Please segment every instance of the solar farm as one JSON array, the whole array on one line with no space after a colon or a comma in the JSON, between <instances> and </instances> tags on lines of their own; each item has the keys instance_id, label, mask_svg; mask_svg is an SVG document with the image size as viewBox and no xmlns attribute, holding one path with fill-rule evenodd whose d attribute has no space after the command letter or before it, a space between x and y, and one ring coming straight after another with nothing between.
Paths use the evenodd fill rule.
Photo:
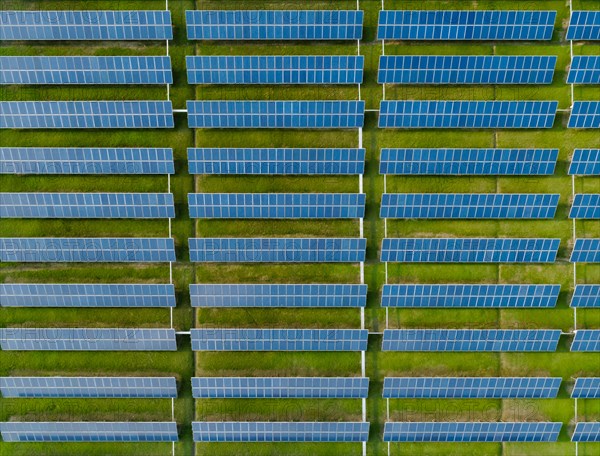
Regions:
<instances>
[{"instance_id":1,"label":"solar farm","mask_svg":"<svg viewBox=\"0 0 600 456\"><path fill-rule=\"evenodd\" d=\"M597 456L600 452L600 3L596 0L543 1L453 0L144 0L79 2L3 0L0 17L0 455L358 455Z\"/></svg>"}]
</instances>

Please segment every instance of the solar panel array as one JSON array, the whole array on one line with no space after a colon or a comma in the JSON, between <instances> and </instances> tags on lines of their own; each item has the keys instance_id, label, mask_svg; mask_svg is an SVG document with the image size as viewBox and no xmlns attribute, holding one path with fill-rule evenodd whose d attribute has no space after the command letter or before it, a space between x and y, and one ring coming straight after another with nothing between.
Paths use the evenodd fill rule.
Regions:
<instances>
[{"instance_id":1,"label":"solar panel array","mask_svg":"<svg viewBox=\"0 0 600 456\"><path fill-rule=\"evenodd\" d=\"M575 335L570 350L573 352L600 352L600 329L595 330L576 330Z\"/></svg>"},{"instance_id":2,"label":"solar panel array","mask_svg":"<svg viewBox=\"0 0 600 456\"><path fill-rule=\"evenodd\" d=\"M600 399L600 377L585 377L583 378L577 378L573 389L571 393L571 398L594 399Z\"/></svg>"},{"instance_id":3,"label":"solar panel array","mask_svg":"<svg viewBox=\"0 0 600 456\"><path fill-rule=\"evenodd\" d=\"M246 55L242 56L187 56L186 60L188 83L193 84L360 84L363 79L364 56L345 55L341 56L321 56L317 55L301 56L289 56L267 55L263 56Z\"/></svg>"},{"instance_id":4,"label":"solar panel array","mask_svg":"<svg viewBox=\"0 0 600 456\"><path fill-rule=\"evenodd\" d=\"M381 256L381 262L422 263L554 263L561 239L493 238L385 238L382 243Z\"/></svg>"},{"instance_id":5,"label":"solar panel array","mask_svg":"<svg viewBox=\"0 0 600 456\"><path fill-rule=\"evenodd\" d=\"M572 442L600 442L600 422L580 422L576 424L574 432L572 436Z\"/></svg>"},{"instance_id":6,"label":"solar panel array","mask_svg":"<svg viewBox=\"0 0 600 456\"><path fill-rule=\"evenodd\" d=\"M499 129L552 128L559 103L555 101L500 101L426 100L384 101L380 103L379 128L436 128L441 129L473 128L480 129L487 128Z\"/></svg>"},{"instance_id":7,"label":"solar panel array","mask_svg":"<svg viewBox=\"0 0 600 456\"><path fill-rule=\"evenodd\" d=\"M570 306L574 308L578 307L587 308L600 308L600 284L592 285L584 285L580 284L575 286L575 288L570 304Z\"/></svg>"},{"instance_id":8,"label":"solar panel array","mask_svg":"<svg viewBox=\"0 0 600 456\"><path fill-rule=\"evenodd\" d=\"M0 196L0 218L129 218L133 219L140 218L144 219L153 218L174 218L175 214L173 194L169 193L14 193L2 192Z\"/></svg>"},{"instance_id":9,"label":"solar panel array","mask_svg":"<svg viewBox=\"0 0 600 456\"><path fill-rule=\"evenodd\" d=\"M365 149L270 148L189 148L188 153L188 164L190 174L279 175L352 175L364 173Z\"/></svg>"},{"instance_id":10,"label":"solar panel array","mask_svg":"<svg viewBox=\"0 0 600 456\"><path fill-rule=\"evenodd\" d=\"M556 352L557 345L561 334L561 330L510 330L494 329L486 330L450 329L394 329L396 330L384 330L382 351L418 352Z\"/></svg>"},{"instance_id":11,"label":"solar panel array","mask_svg":"<svg viewBox=\"0 0 600 456\"><path fill-rule=\"evenodd\" d=\"M573 11L570 18L570 22L567 31L566 38L567 40L588 41L596 41L600 40L600 11Z\"/></svg>"},{"instance_id":12,"label":"solar panel array","mask_svg":"<svg viewBox=\"0 0 600 456\"><path fill-rule=\"evenodd\" d=\"M573 56L573 57L567 78L567 84L600 84L600 56L582 55Z\"/></svg>"},{"instance_id":13,"label":"solar panel array","mask_svg":"<svg viewBox=\"0 0 600 456\"><path fill-rule=\"evenodd\" d=\"M473 284L387 284L383 286L381 302L381 307L414 308L552 308L556 305L561 285L517 285Z\"/></svg>"},{"instance_id":14,"label":"solar panel array","mask_svg":"<svg viewBox=\"0 0 600 456\"><path fill-rule=\"evenodd\" d=\"M47 84L51 85L58 84L173 84L170 57L166 56L42 56L0 57L0 84Z\"/></svg>"},{"instance_id":15,"label":"solar panel array","mask_svg":"<svg viewBox=\"0 0 600 456\"><path fill-rule=\"evenodd\" d=\"M172 377L0 377L0 390L4 398L20 398L177 398L176 378Z\"/></svg>"},{"instance_id":16,"label":"solar panel array","mask_svg":"<svg viewBox=\"0 0 600 456\"><path fill-rule=\"evenodd\" d=\"M325 101L321 100L311 101L293 101L187 101L188 119L188 127L193 128L288 128L301 129L324 128L358 128L364 125L365 101Z\"/></svg>"},{"instance_id":17,"label":"solar panel array","mask_svg":"<svg viewBox=\"0 0 600 456\"><path fill-rule=\"evenodd\" d=\"M573 155L569 168L568 174L573 175L600 175L600 149L575 149Z\"/></svg>"},{"instance_id":18,"label":"solar panel array","mask_svg":"<svg viewBox=\"0 0 600 456\"><path fill-rule=\"evenodd\" d=\"M568 123L568 128L593 129L600 129L600 101L574 101Z\"/></svg>"},{"instance_id":19,"label":"solar panel array","mask_svg":"<svg viewBox=\"0 0 600 456\"><path fill-rule=\"evenodd\" d=\"M353 307L366 307L367 285L351 284L190 284L190 295L192 307L225 308L237 307L241 308L254 307L284 308L288 307L299 308L330 308Z\"/></svg>"},{"instance_id":20,"label":"solar panel array","mask_svg":"<svg viewBox=\"0 0 600 456\"><path fill-rule=\"evenodd\" d=\"M554 175L559 149L392 149L382 148L380 162L380 173L388 175L529 175Z\"/></svg>"},{"instance_id":21,"label":"solar panel array","mask_svg":"<svg viewBox=\"0 0 600 456\"><path fill-rule=\"evenodd\" d=\"M551 40L557 11L503 11L481 10L477 11L443 10L384 10L379 12L378 40L440 40L444 41L455 40L491 40L495 41L510 40Z\"/></svg>"},{"instance_id":22,"label":"solar panel array","mask_svg":"<svg viewBox=\"0 0 600 456\"><path fill-rule=\"evenodd\" d=\"M380 55L378 78L378 83L383 84L551 84L553 77L557 56L525 56L507 55L503 56L471 55Z\"/></svg>"},{"instance_id":23,"label":"solar panel array","mask_svg":"<svg viewBox=\"0 0 600 456\"><path fill-rule=\"evenodd\" d=\"M186 11L187 36L189 40L275 40L279 41L290 40L358 40L362 38L363 18L363 11L349 10L204 10L200 11Z\"/></svg>"},{"instance_id":24,"label":"solar panel array","mask_svg":"<svg viewBox=\"0 0 600 456\"><path fill-rule=\"evenodd\" d=\"M366 398L368 394L369 379L364 377L232 377L193 377L192 382L193 398L248 398L253 399L264 398Z\"/></svg>"},{"instance_id":25,"label":"solar panel array","mask_svg":"<svg viewBox=\"0 0 600 456\"><path fill-rule=\"evenodd\" d=\"M600 194L575 194L569 216L569 218L576 219L600 219Z\"/></svg>"},{"instance_id":26,"label":"solar panel array","mask_svg":"<svg viewBox=\"0 0 600 456\"><path fill-rule=\"evenodd\" d=\"M570 262L577 263L600 263L600 238L581 238L575 240L575 244L570 258Z\"/></svg>"}]
</instances>

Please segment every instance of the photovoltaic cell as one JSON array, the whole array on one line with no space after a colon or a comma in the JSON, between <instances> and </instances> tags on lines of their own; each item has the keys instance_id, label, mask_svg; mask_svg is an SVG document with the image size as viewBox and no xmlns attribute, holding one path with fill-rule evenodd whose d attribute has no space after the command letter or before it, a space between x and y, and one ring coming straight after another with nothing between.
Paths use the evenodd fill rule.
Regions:
<instances>
[{"instance_id":1,"label":"photovoltaic cell","mask_svg":"<svg viewBox=\"0 0 600 456\"><path fill-rule=\"evenodd\" d=\"M600 442L600 422L580 422L576 424L575 429L571 440L574 442Z\"/></svg>"},{"instance_id":2,"label":"photovoltaic cell","mask_svg":"<svg viewBox=\"0 0 600 456\"><path fill-rule=\"evenodd\" d=\"M191 303L193 307L199 307L218 308L225 307L229 308L264 307L338 308L343 307L366 307L367 285L351 284L190 284L190 291Z\"/></svg>"},{"instance_id":3,"label":"photovoltaic cell","mask_svg":"<svg viewBox=\"0 0 600 456\"><path fill-rule=\"evenodd\" d=\"M190 174L200 174L271 175L355 175L364 173L365 149L268 148L189 148L188 153L188 164Z\"/></svg>"},{"instance_id":4,"label":"photovoltaic cell","mask_svg":"<svg viewBox=\"0 0 600 456\"><path fill-rule=\"evenodd\" d=\"M528 56L504 55L500 56L474 55L388 55L380 56L378 78L378 83L383 84L551 84L553 77L557 56Z\"/></svg>"},{"instance_id":5,"label":"photovoltaic cell","mask_svg":"<svg viewBox=\"0 0 600 456\"><path fill-rule=\"evenodd\" d=\"M600 330L576 330L574 339L571 346L571 352L600 352Z\"/></svg>"},{"instance_id":6,"label":"photovoltaic cell","mask_svg":"<svg viewBox=\"0 0 600 456\"><path fill-rule=\"evenodd\" d=\"M600 84L600 56L596 55L596 56L587 55L583 56L573 56L573 57L567 78L567 84Z\"/></svg>"},{"instance_id":7,"label":"photovoltaic cell","mask_svg":"<svg viewBox=\"0 0 600 456\"><path fill-rule=\"evenodd\" d=\"M384 238L382 244L381 261L386 262L425 263L429 262L438 263L554 263L561 239L529 238Z\"/></svg>"},{"instance_id":8,"label":"photovoltaic cell","mask_svg":"<svg viewBox=\"0 0 600 456\"><path fill-rule=\"evenodd\" d=\"M381 149L380 166L380 173L390 175L533 175L554 175L559 149Z\"/></svg>"},{"instance_id":9,"label":"photovoltaic cell","mask_svg":"<svg viewBox=\"0 0 600 456\"><path fill-rule=\"evenodd\" d=\"M600 238L581 238L575 240L575 244L570 258L570 262L575 263L600 263Z\"/></svg>"},{"instance_id":10,"label":"photovoltaic cell","mask_svg":"<svg viewBox=\"0 0 600 456\"><path fill-rule=\"evenodd\" d=\"M575 101L573 104L571 115L568 122L568 128L595 129L600 129L600 101Z\"/></svg>"},{"instance_id":11,"label":"photovoltaic cell","mask_svg":"<svg viewBox=\"0 0 600 456\"><path fill-rule=\"evenodd\" d=\"M600 377L585 377L581 378L577 378L573 389L571 393L571 398L594 399L600 399Z\"/></svg>"},{"instance_id":12,"label":"photovoltaic cell","mask_svg":"<svg viewBox=\"0 0 600 456\"><path fill-rule=\"evenodd\" d=\"M489 128L499 129L544 128L552 128L559 103L557 101L495 101L427 100L387 101L383 100L380 105L379 122L379 128L474 128L478 129Z\"/></svg>"},{"instance_id":13,"label":"photovoltaic cell","mask_svg":"<svg viewBox=\"0 0 600 456\"><path fill-rule=\"evenodd\" d=\"M573 11L571 15L569 26L567 30L566 39L569 40L575 40L582 41L587 40L592 41L596 41L600 40L600 11Z\"/></svg>"},{"instance_id":14,"label":"photovoltaic cell","mask_svg":"<svg viewBox=\"0 0 600 456\"><path fill-rule=\"evenodd\" d=\"M574 308L578 307L587 308L600 308L600 284L596 284L594 285L576 285L571 301L570 306Z\"/></svg>"},{"instance_id":15,"label":"photovoltaic cell","mask_svg":"<svg viewBox=\"0 0 600 456\"><path fill-rule=\"evenodd\" d=\"M301 129L324 128L358 128L364 125L365 101L324 101L320 100L312 101L293 101L187 101L188 117L188 124L190 128L288 128Z\"/></svg>"},{"instance_id":16,"label":"photovoltaic cell","mask_svg":"<svg viewBox=\"0 0 600 456\"><path fill-rule=\"evenodd\" d=\"M569 218L576 219L600 219L600 194L575 194L569 216Z\"/></svg>"},{"instance_id":17,"label":"photovoltaic cell","mask_svg":"<svg viewBox=\"0 0 600 456\"><path fill-rule=\"evenodd\" d=\"M561 334L561 330L502 330L498 329L484 330L452 329L395 329L397 330L384 330L382 351L418 352L556 352L557 345Z\"/></svg>"}]
</instances>

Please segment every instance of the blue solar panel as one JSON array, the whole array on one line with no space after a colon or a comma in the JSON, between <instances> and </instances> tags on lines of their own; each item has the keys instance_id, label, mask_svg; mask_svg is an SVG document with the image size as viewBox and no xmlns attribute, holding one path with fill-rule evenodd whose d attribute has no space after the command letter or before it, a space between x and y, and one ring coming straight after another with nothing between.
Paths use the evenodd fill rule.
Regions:
<instances>
[{"instance_id":1,"label":"blue solar panel","mask_svg":"<svg viewBox=\"0 0 600 456\"><path fill-rule=\"evenodd\" d=\"M58 40L63 41L90 40L165 40L173 38L170 12L163 10L156 11L140 10L106 11L100 10L78 11L67 10L59 11L0 11L0 40L38 40L43 41Z\"/></svg>"},{"instance_id":2,"label":"blue solar panel","mask_svg":"<svg viewBox=\"0 0 600 456\"><path fill-rule=\"evenodd\" d=\"M176 378L172 377L0 377L0 389L3 397L20 398L177 398Z\"/></svg>"},{"instance_id":3,"label":"blue solar panel","mask_svg":"<svg viewBox=\"0 0 600 456\"><path fill-rule=\"evenodd\" d=\"M492 40L496 41L507 40L551 40L557 11L532 11L452 10L403 10L393 11L385 10L379 13L378 40Z\"/></svg>"},{"instance_id":4,"label":"blue solar panel","mask_svg":"<svg viewBox=\"0 0 600 456\"><path fill-rule=\"evenodd\" d=\"M389 442L516 442L557 442L562 422L386 422L384 430L384 441Z\"/></svg>"},{"instance_id":5,"label":"blue solar panel","mask_svg":"<svg viewBox=\"0 0 600 456\"><path fill-rule=\"evenodd\" d=\"M366 307L367 285L341 284L190 284L190 291L191 303L193 307L305 307L315 308L324 307L330 308L349 307Z\"/></svg>"},{"instance_id":6,"label":"blue solar panel","mask_svg":"<svg viewBox=\"0 0 600 456\"><path fill-rule=\"evenodd\" d=\"M0 103L0 129L67 129L148 128L174 128L172 105L170 101L5 101Z\"/></svg>"},{"instance_id":7,"label":"blue solar panel","mask_svg":"<svg viewBox=\"0 0 600 456\"><path fill-rule=\"evenodd\" d=\"M576 194L573 201L569 216L569 218L576 219L600 219L600 194Z\"/></svg>"},{"instance_id":8,"label":"blue solar panel","mask_svg":"<svg viewBox=\"0 0 600 456\"><path fill-rule=\"evenodd\" d=\"M170 57L166 56L33 56L12 57L0 57L0 84L43 84L47 85L60 84L173 84Z\"/></svg>"},{"instance_id":9,"label":"blue solar panel","mask_svg":"<svg viewBox=\"0 0 600 456\"><path fill-rule=\"evenodd\" d=\"M553 398L557 396L562 379L557 377L428 377L388 377L384 379L383 398L454 398L473 399L477 398L486 399L527 398Z\"/></svg>"},{"instance_id":10,"label":"blue solar panel","mask_svg":"<svg viewBox=\"0 0 600 456\"><path fill-rule=\"evenodd\" d=\"M384 193L382 197L380 212L380 218L425 219L549 219L554 218L561 194L525 194L461 193L397 194L390 194Z\"/></svg>"},{"instance_id":11,"label":"blue solar panel","mask_svg":"<svg viewBox=\"0 0 600 456\"><path fill-rule=\"evenodd\" d=\"M572 442L600 442L600 422L580 422L576 424L574 432L572 436Z\"/></svg>"},{"instance_id":12,"label":"blue solar panel","mask_svg":"<svg viewBox=\"0 0 600 456\"><path fill-rule=\"evenodd\" d=\"M364 56L320 56L316 55L306 56L289 56L267 55L263 56L246 55L242 56L186 56L188 84L360 84L363 80Z\"/></svg>"},{"instance_id":13,"label":"blue solar panel","mask_svg":"<svg viewBox=\"0 0 600 456\"><path fill-rule=\"evenodd\" d=\"M194 398L249 398L253 399L260 398L366 398L368 394L369 379L360 377L226 377L192 377L192 390Z\"/></svg>"},{"instance_id":14,"label":"blue solar panel","mask_svg":"<svg viewBox=\"0 0 600 456\"><path fill-rule=\"evenodd\" d=\"M600 377L585 377L581 378L577 378L573 389L571 393L571 398L594 399L600 399Z\"/></svg>"},{"instance_id":15,"label":"blue solar panel","mask_svg":"<svg viewBox=\"0 0 600 456\"><path fill-rule=\"evenodd\" d=\"M600 263L600 238L582 238L575 240L575 244L570 258L570 262L575 263Z\"/></svg>"},{"instance_id":16,"label":"blue solar panel","mask_svg":"<svg viewBox=\"0 0 600 456\"><path fill-rule=\"evenodd\" d=\"M567 78L567 84L600 84L600 56L596 55L597 56L573 56L573 57Z\"/></svg>"},{"instance_id":17,"label":"blue solar panel","mask_svg":"<svg viewBox=\"0 0 600 456\"><path fill-rule=\"evenodd\" d=\"M600 175L600 149L575 149L568 172L571 175Z\"/></svg>"},{"instance_id":18,"label":"blue solar panel","mask_svg":"<svg viewBox=\"0 0 600 456\"><path fill-rule=\"evenodd\" d=\"M426 284L386 284L383 288L381 302L382 307L417 308L551 308L555 307L560 290L560 285L521 285L455 284L430 285Z\"/></svg>"},{"instance_id":19,"label":"blue solar panel","mask_svg":"<svg viewBox=\"0 0 600 456\"><path fill-rule=\"evenodd\" d=\"M533 128L552 128L559 102L553 101L478 101L414 100L409 101L380 101L379 128L475 128L479 129L488 128L502 129Z\"/></svg>"},{"instance_id":20,"label":"blue solar panel","mask_svg":"<svg viewBox=\"0 0 600 456\"><path fill-rule=\"evenodd\" d=\"M20 284L6 284L0 284L0 307L175 307L175 291L173 284Z\"/></svg>"},{"instance_id":21,"label":"blue solar panel","mask_svg":"<svg viewBox=\"0 0 600 456\"><path fill-rule=\"evenodd\" d=\"M559 149L381 149L380 166L380 173L391 175L554 175Z\"/></svg>"},{"instance_id":22,"label":"blue solar panel","mask_svg":"<svg viewBox=\"0 0 600 456\"><path fill-rule=\"evenodd\" d=\"M350 10L204 10L202 11L186 11L187 36L189 40L349 40L358 40L362 39L363 11Z\"/></svg>"},{"instance_id":23,"label":"blue solar panel","mask_svg":"<svg viewBox=\"0 0 600 456\"><path fill-rule=\"evenodd\" d=\"M561 334L561 330L500 330L496 329L484 330L452 329L399 329L399 330L384 330L382 350L387 351L422 352L443 351L461 352L555 352Z\"/></svg>"},{"instance_id":24,"label":"blue solar panel","mask_svg":"<svg viewBox=\"0 0 600 456\"><path fill-rule=\"evenodd\" d=\"M509 238L385 238L382 243L381 262L400 262L411 263L415 262L454 263L554 263L561 239Z\"/></svg>"},{"instance_id":25,"label":"blue solar panel","mask_svg":"<svg viewBox=\"0 0 600 456\"><path fill-rule=\"evenodd\" d=\"M343 219L364 218L366 194L341 193L189 193L188 197L190 218L262 219Z\"/></svg>"},{"instance_id":26,"label":"blue solar panel","mask_svg":"<svg viewBox=\"0 0 600 456\"><path fill-rule=\"evenodd\" d=\"M571 15L569 26L567 30L566 39L569 40L577 40L581 41L585 40L596 41L600 40L600 11L573 11Z\"/></svg>"},{"instance_id":27,"label":"blue solar panel","mask_svg":"<svg viewBox=\"0 0 600 456\"><path fill-rule=\"evenodd\" d=\"M6 422L0 423L0 429L4 442L163 442L178 441L177 422L104 422Z\"/></svg>"},{"instance_id":28,"label":"blue solar panel","mask_svg":"<svg viewBox=\"0 0 600 456\"><path fill-rule=\"evenodd\" d=\"M144 218L174 218L175 214L173 194L169 193L0 193L0 218Z\"/></svg>"},{"instance_id":29,"label":"blue solar panel","mask_svg":"<svg viewBox=\"0 0 600 456\"><path fill-rule=\"evenodd\" d=\"M173 149L148 148L0 148L0 174L144 174L174 174Z\"/></svg>"},{"instance_id":30,"label":"blue solar panel","mask_svg":"<svg viewBox=\"0 0 600 456\"><path fill-rule=\"evenodd\" d=\"M600 330L577 330L573 341L571 347L571 352L600 352Z\"/></svg>"},{"instance_id":31,"label":"blue solar panel","mask_svg":"<svg viewBox=\"0 0 600 456\"><path fill-rule=\"evenodd\" d=\"M5 262L171 262L175 261L174 239L170 238L0 238L0 261Z\"/></svg>"},{"instance_id":32,"label":"blue solar panel","mask_svg":"<svg viewBox=\"0 0 600 456\"><path fill-rule=\"evenodd\" d=\"M188 153L189 174L226 174L257 175L261 174L274 175L352 175L364 173L365 149L333 149L267 148L189 148Z\"/></svg>"},{"instance_id":33,"label":"blue solar panel","mask_svg":"<svg viewBox=\"0 0 600 456\"><path fill-rule=\"evenodd\" d=\"M368 331L357 329L191 329L192 350L197 351L365 351L367 347Z\"/></svg>"},{"instance_id":34,"label":"blue solar panel","mask_svg":"<svg viewBox=\"0 0 600 456\"><path fill-rule=\"evenodd\" d=\"M126 329L110 328L0 328L0 346L2 350L17 350L83 351L173 351L177 349L176 344L175 331L171 329L148 329L130 328Z\"/></svg>"},{"instance_id":35,"label":"blue solar panel","mask_svg":"<svg viewBox=\"0 0 600 456\"><path fill-rule=\"evenodd\" d=\"M576 285L571 301L570 306L574 308L578 307L587 308L600 308L600 283L595 285Z\"/></svg>"},{"instance_id":36,"label":"blue solar panel","mask_svg":"<svg viewBox=\"0 0 600 456\"><path fill-rule=\"evenodd\" d=\"M389 84L551 84L553 77L557 56L532 56L442 55L394 55L392 56L380 56L378 78L378 84Z\"/></svg>"},{"instance_id":37,"label":"blue solar panel","mask_svg":"<svg viewBox=\"0 0 600 456\"><path fill-rule=\"evenodd\" d=\"M288 128L301 129L324 128L358 128L364 125L365 101L187 101L188 115L188 124L190 128Z\"/></svg>"},{"instance_id":38,"label":"blue solar panel","mask_svg":"<svg viewBox=\"0 0 600 456\"><path fill-rule=\"evenodd\" d=\"M600 101L575 101L573 104L572 111L568 123L568 128L595 129L600 129Z\"/></svg>"},{"instance_id":39,"label":"blue solar panel","mask_svg":"<svg viewBox=\"0 0 600 456\"><path fill-rule=\"evenodd\" d=\"M194 262L360 262L365 261L366 245L366 239L362 238L189 238L190 260Z\"/></svg>"}]
</instances>

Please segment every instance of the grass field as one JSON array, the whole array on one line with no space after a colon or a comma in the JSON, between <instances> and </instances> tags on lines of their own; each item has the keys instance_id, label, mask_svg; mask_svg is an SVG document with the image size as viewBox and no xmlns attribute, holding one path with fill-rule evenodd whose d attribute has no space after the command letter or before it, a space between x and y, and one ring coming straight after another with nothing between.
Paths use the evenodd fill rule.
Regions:
<instances>
[{"instance_id":1,"label":"grass field","mask_svg":"<svg viewBox=\"0 0 600 456\"><path fill-rule=\"evenodd\" d=\"M368 247L363 279L370 286L364 324L374 334L388 328L548 328L572 331L575 317L568 304L574 284L573 265L568 262L574 227L568 216L573 184L566 170L574 147L600 147L599 131L566 130L567 114L559 114L552 130L514 131L426 131L377 129L377 113L368 111L362 135L368 158L363 182L368 204L363 230ZM576 417L568 389L576 376L600 376L600 354L570 354L569 337L564 336L556 354L383 353L379 334L370 335L365 372L372 379L366 414L371 426L368 455L576 455L569 435ZM188 262L188 237L359 237L359 221L245 221L189 220L187 206L187 192L359 192L358 177L249 177L191 176L187 171L186 147L358 147L357 131L189 130L185 114L177 113L173 131L0 131L0 146L111 147L173 147L177 173L169 180L178 213L171 226L179 260L172 267L178 302L173 314L173 327L183 332L192 327L277 328L360 328L360 310L211 309L191 310L188 293L189 283L360 283L360 265L307 264L303 265L199 265ZM0 352L0 375L168 375L176 377L181 388L173 406L181 440L175 446L176 455L361 455L361 444L193 444L191 420L361 421L361 400L192 400L190 378L195 376L361 376L360 353L192 353L188 336L180 336L177 353ZM387 220L387 232L378 210L385 179L378 172L379 150L383 147L513 147L560 148L560 158L554 177L387 177L386 192L545 192L562 194L556 219L548 221L461 221ZM175 81L169 93L175 109L185 109L185 100L216 99L244 100L267 99L359 99L357 86L189 86L186 80L184 55L303 54L357 54L357 43L220 43L188 42L185 33L185 9L357 9L356 0L196 0L169 0L176 38L169 45ZM570 107L570 88L565 82L571 52L564 36L569 10L567 1L479 0L385 0L385 9L542 9L559 11L552 42L536 43L385 43L385 54L546 54L559 56L554 83L544 86L386 86L384 99L558 100L562 110ZM385 265L377 260L382 237L561 237L559 260L553 265ZM385 310L379 304L380 288L387 283L551 283L563 286L557 308L549 310ZM384 376L559 376L564 379L559 398L551 400L389 400L380 398ZM560 421L564 424L558 444L386 444L382 442L383 422L388 421ZM171 421L171 400L33 400L0 398L0 420L42 421L46 420ZM169 327L169 309L0 309L0 324L4 327ZM0 264L0 282L166 283L169 279L169 265L120 265ZM167 237L167 221L135 221L1 220L0 237L42 236L89 237L116 236ZM1 176L0 191L165 192L168 184L166 176ZM167 99L167 89L143 86L75 87L7 87L1 88L1 100L94 100ZM163 55L165 43L27 44L6 42L0 44L0 55ZM171 444L0 444L0 455L171 455ZM385 92L376 82L382 43L374 39L381 0L359 0L360 9L365 10L365 29L359 52L365 56L365 78L359 93L369 109L378 109ZM56 1L2 0L1 9L165 9L164 0L132 0ZM578 421L600 420L600 401L579 400ZM600 265L577 265L577 283L600 283ZM577 328L600 328L600 310L578 310ZM600 237L600 222L577 221L576 237ZM600 178L575 178L575 192L600 193ZM575 87L575 100L600 100L600 87ZM600 444L580 444L578 456L598 456ZM600 45L576 44L574 54L600 54ZM598 0L573 0L573 9L600 9Z\"/></svg>"}]
</instances>

